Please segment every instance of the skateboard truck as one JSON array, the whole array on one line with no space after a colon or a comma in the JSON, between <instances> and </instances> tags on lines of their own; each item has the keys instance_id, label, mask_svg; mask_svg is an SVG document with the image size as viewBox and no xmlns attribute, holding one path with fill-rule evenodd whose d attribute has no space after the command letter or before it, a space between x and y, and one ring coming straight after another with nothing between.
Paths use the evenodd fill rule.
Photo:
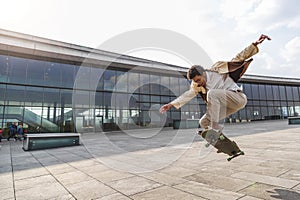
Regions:
<instances>
[{"instance_id":1,"label":"skateboard truck","mask_svg":"<svg viewBox=\"0 0 300 200\"><path fill-rule=\"evenodd\" d=\"M241 155L245 155L246 154L242 151L238 152L240 153L235 154L232 156L228 158L227 157L227 161L231 161L232 159Z\"/></svg>"}]
</instances>

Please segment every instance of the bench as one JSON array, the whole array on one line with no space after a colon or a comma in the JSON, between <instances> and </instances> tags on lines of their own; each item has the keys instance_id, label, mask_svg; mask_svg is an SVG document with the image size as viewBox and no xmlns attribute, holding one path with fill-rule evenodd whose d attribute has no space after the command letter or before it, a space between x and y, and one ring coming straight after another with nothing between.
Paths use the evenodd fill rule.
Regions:
<instances>
[{"instance_id":1,"label":"bench","mask_svg":"<svg viewBox=\"0 0 300 200\"><path fill-rule=\"evenodd\" d=\"M80 134L78 133L41 133L39 134L25 134L23 142L23 148L25 151L30 150L44 149L51 148L62 147L69 146L80 145Z\"/></svg>"},{"instance_id":2,"label":"bench","mask_svg":"<svg viewBox=\"0 0 300 200\"><path fill-rule=\"evenodd\" d=\"M294 124L300 124L300 116L298 117L288 117L288 123L289 125Z\"/></svg>"}]
</instances>

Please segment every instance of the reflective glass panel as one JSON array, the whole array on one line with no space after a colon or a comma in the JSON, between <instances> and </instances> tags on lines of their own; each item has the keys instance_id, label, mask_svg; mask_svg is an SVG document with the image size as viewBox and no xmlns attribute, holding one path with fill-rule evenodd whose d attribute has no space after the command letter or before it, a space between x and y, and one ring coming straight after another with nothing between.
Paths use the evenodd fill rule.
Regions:
<instances>
[{"instance_id":1,"label":"reflective glass panel","mask_svg":"<svg viewBox=\"0 0 300 200\"><path fill-rule=\"evenodd\" d=\"M48 86L58 86L56 87L62 86L61 66L61 64L52 62L49 62L45 63L45 85Z\"/></svg>"},{"instance_id":2,"label":"reflective glass panel","mask_svg":"<svg viewBox=\"0 0 300 200\"><path fill-rule=\"evenodd\" d=\"M9 74L9 58L8 56L0 55L0 82L7 82L8 72Z\"/></svg>"},{"instance_id":3,"label":"reflective glass panel","mask_svg":"<svg viewBox=\"0 0 300 200\"><path fill-rule=\"evenodd\" d=\"M10 57L10 62L9 75L8 82L12 83L25 84L26 82L26 73L27 69L28 59L14 57Z\"/></svg>"},{"instance_id":4,"label":"reflective glass panel","mask_svg":"<svg viewBox=\"0 0 300 200\"><path fill-rule=\"evenodd\" d=\"M29 60L28 64L27 73L27 84L36 85L44 85L45 69L45 63L44 61L34 60Z\"/></svg>"}]
</instances>

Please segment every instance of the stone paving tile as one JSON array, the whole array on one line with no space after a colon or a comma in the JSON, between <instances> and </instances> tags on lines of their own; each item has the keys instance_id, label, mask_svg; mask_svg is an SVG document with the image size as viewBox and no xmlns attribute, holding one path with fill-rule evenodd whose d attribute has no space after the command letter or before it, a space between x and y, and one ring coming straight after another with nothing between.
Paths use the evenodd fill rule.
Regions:
<instances>
[{"instance_id":1,"label":"stone paving tile","mask_svg":"<svg viewBox=\"0 0 300 200\"><path fill-rule=\"evenodd\" d=\"M272 176L276 177L288 171L286 170L288 169L280 168L275 167L275 166L270 169L269 167L261 166L256 165L251 163L248 163L244 165L237 168L237 171L247 172L254 173L262 175Z\"/></svg>"},{"instance_id":2,"label":"stone paving tile","mask_svg":"<svg viewBox=\"0 0 300 200\"><path fill-rule=\"evenodd\" d=\"M235 173L237 173L236 167L235 165L230 167L228 167L214 166L212 162L212 165L206 165L206 164L201 166L197 168L198 173L206 173L218 175L225 176L229 177L230 176Z\"/></svg>"},{"instance_id":3,"label":"stone paving tile","mask_svg":"<svg viewBox=\"0 0 300 200\"><path fill-rule=\"evenodd\" d=\"M48 183L43 183L34 185L34 186L27 189L22 190L18 190L16 186L16 199L24 199L28 200L39 199L49 199L58 197L69 194L69 192L65 190L65 189L62 185L57 182L52 182ZM26 181L25 178L24 181Z\"/></svg>"},{"instance_id":4,"label":"stone paving tile","mask_svg":"<svg viewBox=\"0 0 300 200\"><path fill-rule=\"evenodd\" d=\"M250 196L245 196L239 199L240 200L263 200L260 198L258 198Z\"/></svg>"},{"instance_id":5,"label":"stone paving tile","mask_svg":"<svg viewBox=\"0 0 300 200\"><path fill-rule=\"evenodd\" d=\"M25 157L22 164L21 159L16 163L13 161L12 164L14 171L20 170L24 170L28 169L39 168L43 166L37 161L32 159L28 160L27 161Z\"/></svg>"},{"instance_id":6,"label":"stone paving tile","mask_svg":"<svg viewBox=\"0 0 300 200\"><path fill-rule=\"evenodd\" d=\"M299 181L297 181L281 178L268 176L251 173L245 172L238 172L240 173L233 174L232 177L238 178L246 180L250 180L250 181L263 183L271 185L283 187L288 188L292 188L296 186L296 185L300 183Z\"/></svg>"},{"instance_id":7,"label":"stone paving tile","mask_svg":"<svg viewBox=\"0 0 300 200\"><path fill-rule=\"evenodd\" d=\"M55 155L55 159L56 158L62 162L76 162L82 160L83 160L83 158L79 156L71 154L72 153L62 153L64 154L59 154ZM66 148L68 148L67 146Z\"/></svg>"},{"instance_id":8,"label":"stone paving tile","mask_svg":"<svg viewBox=\"0 0 300 200\"><path fill-rule=\"evenodd\" d=\"M106 183L122 179L128 178L134 176L134 175L129 173L116 171L117 170L107 170L103 171L97 171L89 173L89 175L98 180L102 182Z\"/></svg>"},{"instance_id":9,"label":"stone paving tile","mask_svg":"<svg viewBox=\"0 0 300 200\"><path fill-rule=\"evenodd\" d=\"M68 173L58 174L54 175L56 179L64 185L68 185L83 182L81 181L86 181L91 180L93 179L89 176L85 174L80 171L76 170L78 171L66 172Z\"/></svg>"},{"instance_id":10,"label":"stone paving tile","mask_svg":"<svg viewBox=\"0 0 300 200\"><path fill-rule=\"evenodd\" d=\"M115 193L116 191L100 182L96 180L91 180L87 181L82 181L74 184L68 185L66 187L70 192L77 200L81 200L94 199L102 197Z\"/></svg>"},{"instance_id":11,"label":"stone paving tile","mask_svg":"<svg viewBox=\"0 0 300 200\"><path fill-rule=\"evenodd\" d=\"M44 168L42 167L38 167L40 168L35 168L23 170L20 170L14 171L14 178L15 180L24 179L32 177L35 177L49 174L49 172Z\"/></svg>"},{"instance_id":12,"label":"stone paving tile","mask_svg":"<svg viewBox=\"0 0 300 200\"><path fill-rule=\"evenodd\" d=\"M107 183L113 188L128 196L143 192L149 190L156 188L161 186L161 184L155 182L141 177L133 176L135 177L132 177L115 181Z\"/></svg>"},{"instance_id":13,"label":"stone paving tile","mask_svg":"<svg viewBox=\"0 0 300 200\"><path fill-rule=\"evenodd\" d=\"M63 195L51 198L50 198L46 200L77 200L70 194L65 194L67 195Z\"/></svg>"},{"instance_id":14,"label":"stone paving tile","mask_svg":"<svg viewBox=\"0 0 300 200\"><path fill-rule=\"evenodd\" d=\"M287 160L282 158L280 159L275 159L274 157L272 158L266 159L259 165L262 166L271 168L275 167L278 168L289 169L300 170L300 161L298 160Z\"/></svg>"},{"instance_id":15,"label":"stone paving tile","mask_svg":"<svg viewBox=\"0 0 300 200\"><path fill-rule=\"evenodd\" d=\"M299 200L300 198L300 193L299 193L295 191L279 187L265 184L261 183L256 183L240 191L242 193L253 196L258 198L267 199L265 200L274 199L278 199L295 200Z\"/></svg>"},{"instance_id":16,"label":"stone paving tile","mask_svg":"<svg viewBox=\"0 0 300 200\"><path fill-rule=\"evenodd\" d=\"M175 188L201 197L214 200L222 200L227 199L225 200L237 199L245 195L237 193L236 192L228 191L214 187L210 185L206 185L201 183L191 181L185 183L173 186Z\"/></svg>"},{"instance_id":17,"label":"stone paving tile","mask_svg":"<svg viewBox=\"0 0 300 200\"><path fill-rule=\"evenodd\" d=\"M156 188L152 190L151 190L141 193L131 196L134 200L146 200L144 199L151 200L156 200L160 199L167 200L204 200L204 198L187 193L168 186L164 186L162 187Z\"/></svg>"},{"instance_id":18,"label":"stone paving tile","mask_svg":"<svg viewBox=\"0 0 300 200\"><path fill-rule=\"evenodd\" d=\"M285 173L279 176L279 177L283 178L290 179L298 181L300 181L300 170L290 170Z\"/></svg>"},{"instance_id":19,"label":"stone paving tile","mask_svg":"<svg viewBox=\"0 0 300 200\"><path fill-rule=\"evenodd\" d=\"M2 200L10 199L14 199L14 192L13 187L9 187L11 188L0 189L0 195L1 193L0 198L1 200L4 199Z\"/></svg>"},{"instance_id":20,"label":"stone paving tile","mask_svg":"<svg viewBox=\"0 0 300 200\"><path fill-rule=\"evenodd\" d=\"M12 170L11 162L9 161L10 162L5 161L1 162L3 161L0 161L1 165L0 166L0 173L5 173L13 171Z\"/></svg>"},{"instance_id":21,"label":"stone paving tile","mask_svg":"<svg viewBox=\"0 0 300 200\"><path fill-rule=\"evenodd\" d=\"M59 164L46 166L47 169L51 174L56 175L65 173L74 172L78 171L78 170L65 163L61 163L63 164Z\"/></svg>"},{"instance_id":22,"label":"stone paving tile","mask_svg":"<svg viewBox=\"0 0 300 200\"><path fill-rule=\"evenodd\" d=\"M300 191L300 184L298 185L291 189L293 189L299 191Z\"/></svg>"},{"instance_id":23,"label":"stone paving tile","mask_svg":"<svg viewBox=\"0 0 300 200\"><path fill-rule=\"evenodd\" d=\"M52 156L48 155L48 157L44 158L37 158L40 163L44 166L49 166L53 165L62 164L63 162L56 158Z\"/></svg>"},{"instance_id":24,"label":"stone paving tile","mask_svg":"<svg viewBox=\"0 0 300 200\"><path fill-rule=\"evenodd\" d=\"M132 199L120 193L115 193L110 195L109 195L94 199L97 200L130 200Z\"/></svg>"},{"instance_id":25,"label":"stone paving tile","mask_svg":"<svg viewBox=\"0 0 300 200\"><path fill-rule=\"evenodd\" d=\"M15 189L18 190L24 190L28 189L33 188L38 185L47 184L56 183L56 181L54 177L50 175L44 175L46 176L42 176L30 178L20 180L16 180L15 183Z\"/></svg>"},{"instance_id":26,"label":"stone paving tile","mask_svg":"<svg viewBox=\"0 0 300 200\"><path fill-rule=\"evenodd\" d=\"M138 174L141 176L151 180L159 183L165 185L170 186L185 182L188 180L174 176L172 176L165 174L156 172L152 172L150 173Z\"/></svg>"},{"instance_id":27,"label":"stone paving tile","mask_svg":"<svg viewBox=\"0 0 300 200\"><path fill-rule=\"evenodd\" d=\"M70 165L76 168L81 169L83 167L87 167L97 165L99 165L99 162L95 159L89 159L85 160L81 160L76 162L74 162L69 163Z\"/></svg>"},{"instance_id":28,"label":"stone paving tile","mask_svg":"<svg viewBox=\"0 0 300 200\"><path fill-rule=\"evenodd\" d=\"M211 173L198 173L184 178L191 181L192 181L214 186L220 188L231 191L238 191L254 183L253 181L243 180L235 178L218 175Z\"/></svg>"},{"instance_id":29,"label":"stone paving tile","mask_svg":"<svg viewBox=\"0 0 300 200\"><path fill-rule=\"evenodd\" d=\"M0 190L8 188L12 188L13 186L13 180L12 173L0 173Z\"/></svg>"},{"instance_id":30,"label":"stone paving tile","mask_svg":"<svg viewBox=\"0 0 300 200\"><path fill-rule=\"evenodd\" d=\"M194 174L198 173L198 171L192 169L188 169L180 167L175 167L171 166L173 167L168 167L161 170L158 170L158 172L167 174L173 176L182 178L183 177L184 177Z\"/></svg>"},{"instance_id":31,"label":"stone paving tile","mask_svg":"<svg viewBox=\"0 0 300 200\"><path fill-rule=\"evenodd\" d=\"M102 164L96 163L98 164L96 164L89 166L80 167L79 170L85 173L90 174L101 173L104 171L110 170L112 169Z\"/></svg>"}]
</instances>

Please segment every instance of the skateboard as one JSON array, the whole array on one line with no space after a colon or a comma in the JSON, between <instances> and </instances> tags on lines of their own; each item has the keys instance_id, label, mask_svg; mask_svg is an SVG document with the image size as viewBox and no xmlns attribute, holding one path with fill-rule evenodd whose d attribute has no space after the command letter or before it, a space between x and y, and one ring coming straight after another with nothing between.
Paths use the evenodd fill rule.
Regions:
<instances>
[{"instance_id":1,"label":"skateboard","mask_svg":"<svg viewBox=\"0 0 300 200\"><path fill-rule=\"evenodd\" d=\"M222 133L221 132L217 132L211 129L212 130L207 130L199 131L198 134L204 138L208 143L204 146L208 147L211 145L215 147L218 150L217 153L224 153L230 156L227 160L230 161L234 158L245 154L243 151L241 151L237 144L233 141L232 141L228 138Z\"/></svg>"}]
</instances>

